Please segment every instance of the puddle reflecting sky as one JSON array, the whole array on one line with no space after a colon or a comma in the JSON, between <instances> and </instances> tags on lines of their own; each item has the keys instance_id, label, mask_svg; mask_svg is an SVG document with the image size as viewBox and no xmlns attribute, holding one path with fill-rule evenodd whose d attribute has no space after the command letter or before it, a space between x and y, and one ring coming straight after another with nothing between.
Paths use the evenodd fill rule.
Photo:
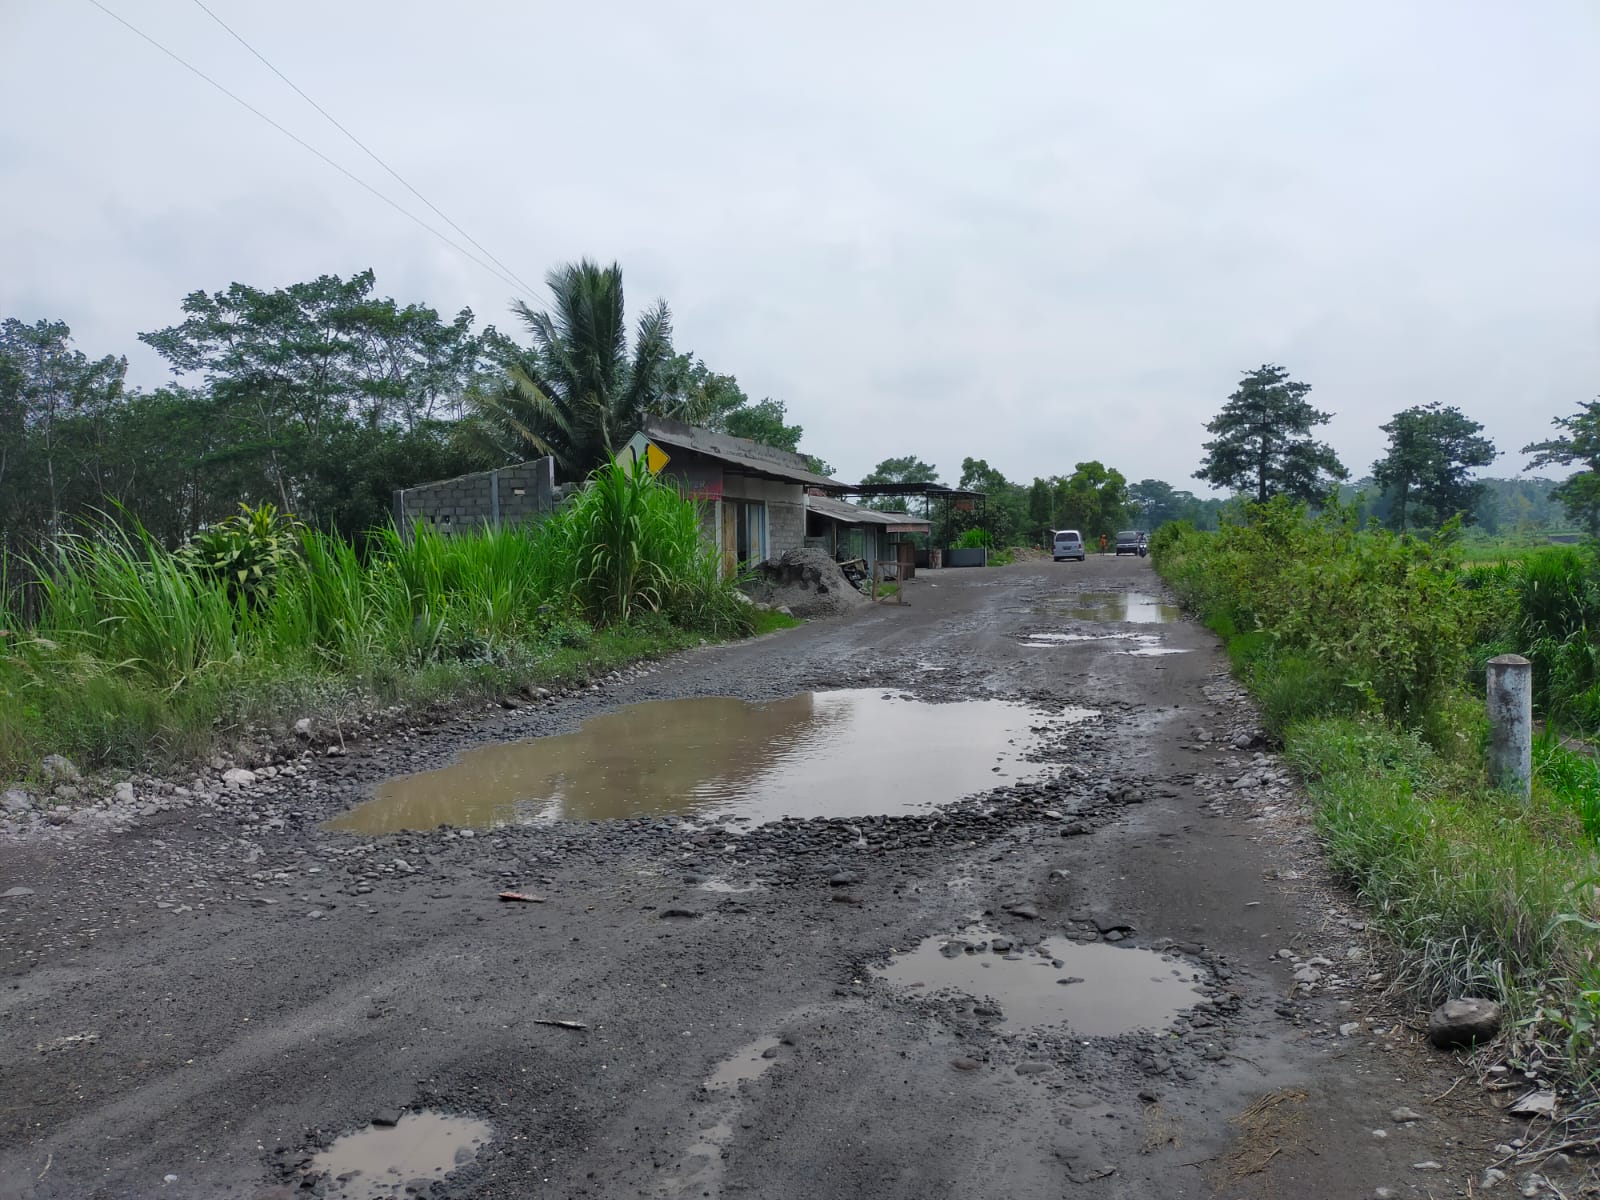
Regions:
<instances>
[{"instance_id":1,"label":"puddle reflecting sky","mask_svg":"<svg viewBox=\"0 0 1600 1200\"><path fill-rule=\"evenodd\" d=\"M709 816L731 813L756 818L854 816L918 811L1007 783L1037 779L1047 768L1021 760L1037 726L1083 718L1079 709L1057 714L993 699L929 705L881 690L811 692L765 704L720 697L644 702L589 720L575 733L475 748L440 770L392 779L379 786L373 799L328 823L331 828L371 834L446 825L484 827L520 820L557 819L588 820L671 814Z\"/></svg>"},{"instance_id":2,"label":"puddle reflecting sky","mask_svg":"<svg viewBox=\"0 0 1600 1200\"><path fill-rule=\"evenodd\" d=\"M1063 612L1072 618L1086 621L1140 623L1176 623L1182 619L1181 611L1177 606L1141 592L1082 592L1071 598Z\"/></svg>"},{"instance_id":3,"label":"puddle reflecting sky","mask_svg":"<svg viewBox=\"0 0 1600 1200\"><path fill-rule=\"evenodd\" d=\"M393 1127L372 1126L339 1138L314 1158L313 1169L326 1172L337 1182L322 1194L334 1200L380 1200L393 1196L408 1182L415 1179L437 1180L477 1155L478 1149L492 1137L492 1127L485 1121L424 1111L404 1114ZM339 1183L339 1177L348 1174L352 1177Z\"/></svg>"},{"instance_id":4,"label":"puddle reflecting sky","mask_svg":"<svg viewBox=\"0 0 1600 1200\"><path fill-rule=\"evenodd\" d=\"M1200 973L1188 964L1148 950L1116 947L1109 944L1048 941L1011 959L989 950L948 957L940 951L952 938L937 935L874 973L901 988L915 988L927 995L947 988L978 999L991 998L1000 1006L1006 1026L1025 1027L1065 1024L1075 1033L1090 1036L1113 1036L1141 1029L1161 1029L1185 1009L1204 998L1196 986ZM964 940L983 940L969 933ZM1053 967L1052 960L1062 961L1063 967Z\"/></svg>"}]
</instances>

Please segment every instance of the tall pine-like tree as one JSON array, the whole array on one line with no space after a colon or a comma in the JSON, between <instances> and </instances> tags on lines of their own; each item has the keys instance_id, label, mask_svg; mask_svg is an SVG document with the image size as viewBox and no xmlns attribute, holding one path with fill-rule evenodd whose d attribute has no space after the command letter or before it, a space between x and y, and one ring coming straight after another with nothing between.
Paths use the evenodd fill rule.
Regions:
<instances>
[{"instance_id":1,"label":"tall pine-like tree","mask_svg":"<svg viewBox=\"0 0 1600 1200\"><path fill-rule=\"evenodd\" d=\"M1312 439L1310 430L1331 420L1331 415L1314 409L1306 399L1311 385L1289 379L1286 368L1267 363L1246 375L1216 417L1205 427L1215 437L1204 444L1206 456L1195 478L1238 492L1249 493L1262 504L1280 494L1308 502L1325 495L1335 482L1349 475L1330 446Z\"/></svg>"}]
</instances>

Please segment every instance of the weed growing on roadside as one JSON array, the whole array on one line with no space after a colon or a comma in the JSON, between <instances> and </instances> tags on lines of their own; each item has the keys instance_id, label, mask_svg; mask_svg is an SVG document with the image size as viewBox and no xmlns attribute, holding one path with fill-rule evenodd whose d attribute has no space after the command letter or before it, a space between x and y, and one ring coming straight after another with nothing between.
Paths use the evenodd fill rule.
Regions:
<instances>
[{"instance_id":1,"label":"weed growing on roadside","mask_svg":"<svg viewBox=\"0 0 1600 1200\"><path fill-rule=\"evenodd\" d=\"M527 681L576 675L585 661L598 670L710 636L740 635L753 628L756 613L719 574L715 552L699 537L699 510L667 484L611 466L542 524L444 536L420 525L404 537L393 528L373 533L364 554L341 536L294 528L292 552L283 546L284 522L249 517L208 551L166 552L142 531L106 526L60 540L51 559L33 564L39 581L31 623L0 607L0 776L23 774L45 752L65 752L90 765L134 765L190 757L248 724L352 708L363 702L424 701L453 694L501 691Z\"/></svg>"},{"instance_id":2,"label":"weed growing on roadside","mask_svg":"<svg viewBox=\"0 0 1600 1200\"><path fill-rule=\"evenodd\" d=\"M1355 888L1403 953L1403 982L1426 1004L1461 995L1494 995L1507 1005L1512 1042L1562 1047L1570 1072L1580 1084L1599 1083L1600 977L1596 935L1600 929L1600 763L1547 737L1537 746L1534 796L1526 802L1487 786L1482 765L1487 728L1481 693L1468 690L1492 655L1518 648L1535 660L1541 704L1552 714L1600 713L1600 677L1589 629L1600 626L1594 567L1586 551L1535 552L1517 563L1457 569L1449 535L1433 543L1358 528L1336 504L1316 519L1285 503L1249 509L1245 522L1208 535L1183 526L1166 526L1151 539L1157 567L1188 605L1224 638L1236 674L1259 698L1264 722L1283 739L1285 754L1306 782L1333 868Z\"/></svg>"}]
</instances>

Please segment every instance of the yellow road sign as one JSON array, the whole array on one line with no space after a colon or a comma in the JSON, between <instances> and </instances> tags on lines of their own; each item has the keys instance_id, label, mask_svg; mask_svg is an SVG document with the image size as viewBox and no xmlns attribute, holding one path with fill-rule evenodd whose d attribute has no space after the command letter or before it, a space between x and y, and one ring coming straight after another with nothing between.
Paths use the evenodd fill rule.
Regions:
<instances>
[{"instance_id":1,"label":"yellow road sign","mask_svg":"<svg viewBox=\"0 0 1600 1200\"><path fill-rule=\"evenodd\" d=\"M640 432L635 434L624 448L618 459L631 469L634 464L642 462L649 473L656 476L670 461L670 455Z\"/></svg>"}]
</instances>

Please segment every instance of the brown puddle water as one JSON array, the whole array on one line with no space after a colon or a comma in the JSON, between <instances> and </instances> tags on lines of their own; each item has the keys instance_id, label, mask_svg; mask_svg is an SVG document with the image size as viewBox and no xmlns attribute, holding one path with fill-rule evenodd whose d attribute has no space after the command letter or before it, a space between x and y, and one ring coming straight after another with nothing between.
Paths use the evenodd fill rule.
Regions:
<instances>
[{"instance_id":1,"label":"brown puddle water","mask_svg":"<svg viewBox=\"0 0 1600 1200\"><path fill-rule=\"evenodd\" d=\"M894 958L887 967L875 969L876 976L903 988L926 988L928 993L949 989L979 999L991 998L1000 1008L1006 1027L1029 1027L1063 1024L1076 1034L1106 1038L1143 1029L1163 1029L1176 1015L1205 997L1196 986L1202 976L1194 967L1149 950L1116 947L1102 943L1043 942L1039 946L1003 956L988 949L949 956L942 951L953 938L939 935Z\"/></svg>"},{"instance_id":2,"label":"brown puddle water","mask_svg":"<svg viewBox=\"0 0 1600 1200\"><path fill-rule=\"evenodd\" d=\"M373 1126L341 1137L313 1159L313 1170L326 1172L334 1183L322 1194L333 1200L381 1200L404 1193L407 1184L415 1180L434 1182L475 1158L480 1147L492 1138L492 1127L486 1121L424 1111L404 1114L393 1127Z\"/></svg>"},{"instance_id":3,"label":"brown puddle water","mask_svg":"<svg viewBox=\"0 0 1600 1200\"><path fill-rule=\"evenodd\" d=\"M1022 760L1036 730L1087 718L1089 710L1049 712L996 699L925 704L890 691L861 689L815 692L763 704L722 697L643 702L588 720L574 733L475 748L443 769L391 779L378 787L373 799L328 822L328 828L371 834L434 828L441 824L484 828L511 822L546 819L594 820L675 814L691 816L740 815L763 821L786 817L841 817L915 812L1004 784L1038 779L1049 768Z\"/></svg>"},{"instance_id":4,"label":"brown puddle water","mask_svg":"<svg viewBox=\"0 0 1600 1200\"><path fill-rule=\"evenodd\" d=\"M1075 619L1099 622L1154 623L1165 624L1181 621L1181 611L1178 606L1161 601L1150 595L1138 592L1081 592L1063 612Z\"/></svg>"}]
</instances>

